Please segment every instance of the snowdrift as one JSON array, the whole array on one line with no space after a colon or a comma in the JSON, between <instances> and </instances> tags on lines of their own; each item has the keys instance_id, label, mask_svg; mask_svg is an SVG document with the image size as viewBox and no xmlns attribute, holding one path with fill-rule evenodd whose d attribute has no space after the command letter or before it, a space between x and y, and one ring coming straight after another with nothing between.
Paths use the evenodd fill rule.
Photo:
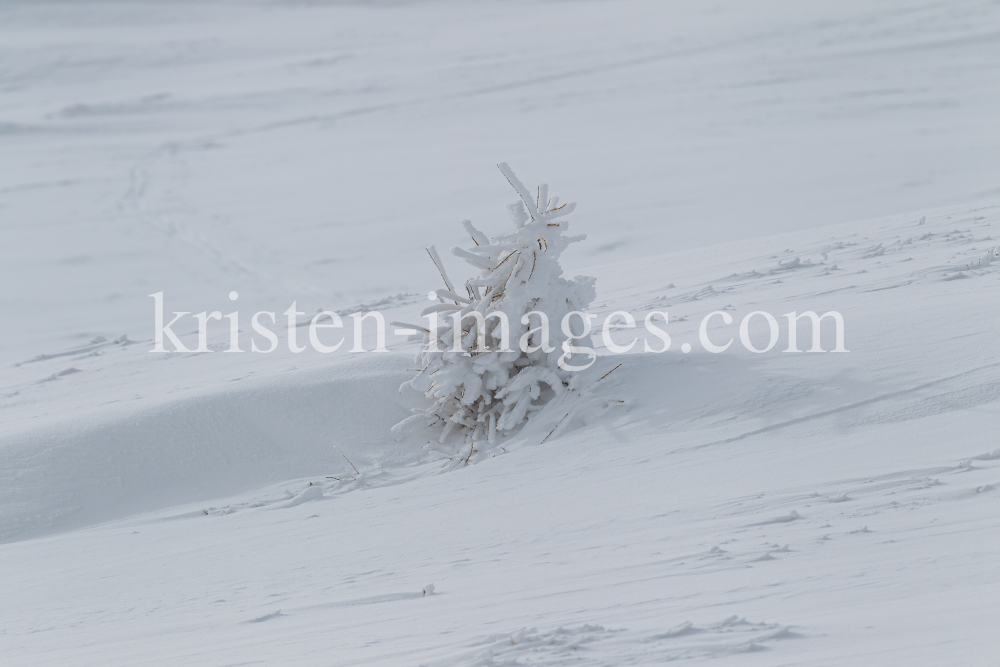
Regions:
<instances>
[{"instance_id":1,"label":"snowdrift","mask_svg":"<svg viewBox=\"0 0 1000 667\"><path fill-rule=\"evenodd\" d=\"M323 368L235 384L224 390L196 392L131 411L108 414L108 410L28 428L5 436L0 447L0 541L26 539L161 508L224 497L262 487L267 484L343 468L342 452L357 465L369 468L381 462L406 459L389 434L390 427L408 414L404 396L397 391L411 362L410 355L370 354L345 358Z\"/></svg>"}]
</instances>

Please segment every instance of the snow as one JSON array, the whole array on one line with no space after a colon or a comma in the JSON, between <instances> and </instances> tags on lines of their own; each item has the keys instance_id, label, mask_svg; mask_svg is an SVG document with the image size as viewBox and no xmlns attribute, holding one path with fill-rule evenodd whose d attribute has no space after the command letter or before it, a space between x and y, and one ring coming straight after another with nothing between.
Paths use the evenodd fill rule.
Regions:
<instances>
[{"instance_id":1,"label":"snow","mask_svg":"<svg viewBox=\"0 0 1000 667\"><path fill-rule=\"evenodd\" d=\"M246 312L286 309L293 294L307 313L414 291L411 275L437 286L436 275L418 247L467 245L467 238L454 222L467 217L482 228L507 224L496 206L507 201L494 164L508 160L525 182L547 182L566 200L580 203L573 227L591 240L564 264L570 275L632 257L997 197L996 10L986 1L927 3L851 1L807 5L789 0L719 5L697 1L617 2L437 2L349 3L212 2L193 3L119 2L4 2L0 29L3 226L2 264L13 278L0 284L0 304L24 317L2 320L0 360L13 363L98 336L147 335L151 294L163 287L168 309L229 312L226 294L235 289Z\"/></svg>"},{"instance_id":2,"label":"snow","mask_svg":"<svg viewBox=\"0 0 1000 667\"><path fill-rule=\"evenodd\" d=\"M616 665L691 660L747 665L981 664L997 653L995 535L1000 524L1000 347L997 166L996 3L628 3L566 3L5 3L0 6L0 304L0 656L6 665ZM351 354L349 319L337 353L289 352L283 310L380 310L388 320L417 322L440 278L423 247L468 244L457 221L470 217L480 230L503 224L510 190L494 165L504 159L579 205L572 228L590 237L564 256L567 272L597 277L594 313L668 311L669 352L614 355L594 336L600 358L513 436L469 447L420 431L397 441L390 429L423 399L398 387L412 375L417 342L389 334L385 353ZM163 290L166 310L239 312L244 331L257 309L279 312L275 352L228 354L228 322L213 322L205 354L152 354L152 293ZM849 353L788 353L786 312L842 313ZM740 340L740 321L754 310L774 314L781 331L772 351L753 355ZM767 346L767 323L757 316L747 334L758 350ZM706 353L698 327L715 310L708 334L726 353ZM191 349L198 336L191 316L176 331ZM801 321L797 347L810 348L811 326ZM617 328L613 340L626 345L638 330Z\"/></svg>"}]
</instances>

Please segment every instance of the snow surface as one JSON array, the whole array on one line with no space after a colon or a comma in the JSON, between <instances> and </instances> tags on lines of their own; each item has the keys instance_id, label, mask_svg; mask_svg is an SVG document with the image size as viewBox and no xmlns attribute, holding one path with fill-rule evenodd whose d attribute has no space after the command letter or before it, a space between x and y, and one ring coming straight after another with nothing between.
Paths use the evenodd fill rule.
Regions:
<instances>
[{"instance_id":1,"label":"snow surface","mask_svg":"<svg viewBox=\"0 0 1000 667\"><path fill-rule=\"evenodd\" d=\"M989 664L1000 648L995 629L1000 485L999 264L980 261L1000 243L998 98L1000 5L988 2L698 3L663 2L431 3L34 3L0 2L0 365L0 665L644 665L684 659L746 665ZM493 164L504 158L529 182L548 180L565 199L580 202L572 230L589 234L567 268L598 277L595 312L669 310L672 347L666 354L605 355L514 437L473 450L420 433L397 443L388 432L421 398L396 390L411 375L416 344L391 335L387 354L290 354L284 343L272 354L229 355L225 321L212 332L209 354L151 355L152 292L164 290L168 310L299 310L379 308L389 320L415 320L438 278L422 247L464 245L455 221L470 216L487 234L507 230L502 206L513 198ZM739 346L738 321L754 310L842 312L850 354L787 354L785 332L772 352L755 356ZM718 309L737 321L712 327L713 340L738 339L726 354L706 354L697 339L700 319Z\"/></svg>"}]
</instances>

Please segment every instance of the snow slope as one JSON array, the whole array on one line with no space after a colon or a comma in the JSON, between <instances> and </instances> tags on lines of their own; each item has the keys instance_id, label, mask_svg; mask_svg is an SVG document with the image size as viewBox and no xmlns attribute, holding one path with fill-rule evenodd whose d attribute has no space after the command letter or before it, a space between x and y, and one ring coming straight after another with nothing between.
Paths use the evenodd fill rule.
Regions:
<instances>
[{"instance_id":1,"label":"snow slope","mask_svg":"<svg viewBox=\"0 0 1000 667\"><path fill-rule=\"evenodd\" d=\"M1000 173L997 126L1000 13L992 0L794 2L708 3L697 0L530 2L28 2L0 1L0 267L0 308L20 317L0 319L0 362L13 362L101 337L147 337L153 292L163 290L175 310L216 310L235 289L247 311L285 309L294 297L307 313L414 291L413 279L435 280L420 249L431 241L448 248L466 240L456 221L469 217L486 230L507 220L497 203L508 196L493 165L506 159L527 183L548 182L564 201L579 201L578 226L591 240L566 260L571 271L673 250L996 197Z\"/></svg>"},{"instance_id":2,"label":"snow slope","mask_svg":"<svg viewBox=\"0 0 1000 667\"><path fill-rule=\"evenodd\" d=\"M986 1L707 4L699 2L335 3L7 3L0 3L0 659L6 665L640 665L687 660L753 665L988 665L1000 647L995 630L1000 483L999 264L982 260L1000 243L995 85L1000 6ZM415 344L391 335L387 353L291 354L283 327L274 353L227 355L226 323L213 324L209 353L151 355L152 292L164 290L167 310L255 310L378 309L390 320L414 320L439 280L422 247L464 244L458 218L495 233L512 194L491 165L502 159L579 207L571 231L590 235L566 269L598 277L595 312L669 310L670 352L616 356L606 351L566 397L550 404L514 437L476 450L428 432L397 442L388 431L421 397L396 391L411 372ZM848 354L789 354L783 313L809 310L844 314ZM771 352L751 355L739 343L739 321L755 309L778 316L782 336ZM701 318L722 309L736 320L709 331L728 351L709 355L698 340ZM761 348L767 332L757 318L750 335Z\"/></svg>"},{"instance_id":3,"label":"snow slope","mask_svg":"<svg viewBox=\"0 0 1000 667\"><path fill-rule=\"evenodd\" d=\"M567 401L549 406L515 438L471 455L460 443L392 442L387 426L404 411L394 387L406 374L405 351L329 358L262 357L252 379L233 380L220 354L151 359L140 344L93 356L35 361L35 377L73 363L80 372L20 387L22 433L3 448L6 540L49 535L0 547L7 599L2 642L10 664L178 664L645 664L675 658L722 658L739 654L740 664L971 664L996 651L991 612L997 589L990 536L998 528L1000 364L994 342L1000 315L980 305L1000 281L1000 264L967 270L968 260L985 254L1000 207L993 205L902 216L652 258L597 270L604 308L669 308L673 346L669 353L602 357ZM707 354L696 345L700 317L716 309L779 311L799 305L845 314L850 354L789 354L781 352ZM87 386L96 397L124 373L133 387L163 385L143 409L93 408L48 430L29 425L47 406L67 404ZM711 332L718 343L737 333L735 326ZM677 351L685 340L696 346L689 356ZM112 522L68 532L98 519Z\"/></svg>"}]
</instances>

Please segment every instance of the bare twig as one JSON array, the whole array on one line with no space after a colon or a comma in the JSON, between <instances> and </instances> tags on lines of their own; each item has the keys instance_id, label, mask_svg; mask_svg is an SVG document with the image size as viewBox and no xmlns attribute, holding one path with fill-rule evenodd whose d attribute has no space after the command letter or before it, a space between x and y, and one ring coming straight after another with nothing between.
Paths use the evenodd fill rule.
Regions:
<instances>
[{"instance_id":1,"label":"bare twig","mask_svg":"<svg viewBox=\"0 0 1000 667\"><path fill-rule=\"evenodd\" d=\"M599 381L603 380L605 378L620 367L623 365L620 362L617 366L606 373L600 378L597 380Z\"/></svg>"},{"instance_id":2,"label":"bare twig","mask_svg":"<svg viewBox=\"0 0 1000 667\"><path fill-rule=\"evenodd\" d=\"M360 472L358 470L346 455L338 449L338 452L342 454L342 455L348 462L359 476L360 476Z\"/></svg>"},{"instance_id":3,"label":"bare twig","mask_svg":"<svg viewBox=\"0 0 1000 667\"><path fill-rule=\"evenodd\" d=\"M543 444L554 432L569 415L568 413L561 418L549 433L543 439L540 444Z\"/></svg>"}]
</instances>

